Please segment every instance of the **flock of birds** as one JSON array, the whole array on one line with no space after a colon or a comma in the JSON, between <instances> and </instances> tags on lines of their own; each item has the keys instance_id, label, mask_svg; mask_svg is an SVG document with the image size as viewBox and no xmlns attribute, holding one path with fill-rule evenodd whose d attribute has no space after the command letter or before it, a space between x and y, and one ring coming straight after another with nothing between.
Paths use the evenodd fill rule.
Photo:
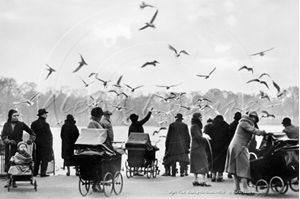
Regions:
<instances>
[{"instance_id":1,"label":"flock of birds","mask_svg":"<svg viewBox=\"0 0 300 199\"><path fill-rule=\"evenodd\" d=\"M203 111L207 109L215 110L216 114L221 113L212 105L212 101L206 98L200 98L195 100L195 101L188 105L184 105L180 103L173 103L169 111L153 110L155 114L167 116L175 113L175 111L179 111L183 109L190 112L196 110ZM124 105L126 100L130 97L129 94L125 93L123 88L128 88L132 94L138 89L144 87L144 85L134 86L128 84L122 83L123 74L118 79L107 92L116 94L121 100L119 104L111 106L114 109L120 111L124 110L128 112L133 111L133 108L129 108ZM158 9L154 6L142 2L140 6L141 11L147 7L152 8L156 10L153 16L149 22L146 22L144 26L139 29L139 31L149 28L157 29L154 23L157 18L158 14ZM165 96L161 96L157 94L153 95L159 98L164 102L178 102L182 96L186 94L185 92L179 93L171 92ZM106 80L98 77L98 73L93 72L87 77L90 78L94 77L94 81L87 83L84 79L80 78L83 83L85 87L89 87L93 83L97 81L101 82L106 89L112 80ZM272 78L268 73L263 73L257 78L251 79L246 82L247 84L256 82L263 85L268 89L270 88L266 81L261 80L265 76ZM168 45L168 49L173 52L177 59L182 55L190 56L186 50L178 50L174 47L172 45ZM34 103L33 101L40 95L37 93L29 99L22 99L18 102L14 102L15 105L21 104L25 104L31 107ZM94 99L92 95L90 98L93 102L90 104L84 103L81 101L75 105L76 109L81 105L86 106L98 106L102 99ZM88 65L83 56L79 53L80 57L79 65L71 73L77 73L84 67ZM281 90L280 86L272 80L273 85L277 91L277 97L279 98L285 94L286 90ZM46 80L57 71L46 63L48 73L45 79ZM215 66L211 71L211 72L205 75L201 74L197 74L196 76L206 79L210 78L216 70ZM155 67L155 66L160 63L156 60L144 63L140 68L144 68L151 65ZM164 88L168 90L173 87L179 86L181 83L176 84L168 85L155 85L158 87ZM267 51L271 51L274 47L267 50L262 51L257 53L251 54L251 56L265 56ZM271 114L264 110L260 112L263 114L262 118L272 117L275 118L275 115ZM240 71L245 70L254 73L254 69L247 66L243 66L237 70ZM270 101L270 97L263 91L260 91L260 99L266 99ZM166 127L161 127L159 130L154 132L153 135L164 129ZM162 124L166 123L166 120L162 120L159 124L160 127ZM174 109L177 105L178 109Z\"/></svg>"}]
</instances>

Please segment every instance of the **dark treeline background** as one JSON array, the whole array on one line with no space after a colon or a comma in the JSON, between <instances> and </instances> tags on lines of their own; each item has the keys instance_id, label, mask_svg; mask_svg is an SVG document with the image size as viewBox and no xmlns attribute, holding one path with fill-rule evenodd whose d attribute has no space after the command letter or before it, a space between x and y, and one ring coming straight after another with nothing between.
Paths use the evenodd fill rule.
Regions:
<instances>
[{"instance_id":1,"label":"dark treeline background","mask_svg":"<svg viewBox=\"0 0 300 199\"><path fill-rule=\"evenodd\" d=\"M39 93L38 97L33 100L33 104L29 106L24 103L18 103L25 99L29 99L37 93L38 85L32 82L28 82L18 85L14 78L0 77L0 124L3 124L7 119L7 114L10 109L17 109L21 114L21 120L29 125L38 117L36 116L38 108L46 108L49 112L47 120L51 126L60 126L65 119L67 114L73 114L78 124L76 125L85 126L89 120L90 110L97 104L105 110L109 110L113 112L112 119L114 125L127 125L131 122L126 118L133 112L143 117L152 106L155 109L152 118L146 125L165 126L174 121L174 115L180 111L187 120L193 112L200 110L195 107L198 103L203 108L206 104L212 107L201 109L204 124L208 118L214 118L217 114L221 114L228 123L232 122L234 113L240 110L244 113L250 110L254 110L258 112L260 116L266 115L260 111L265 111L276 116L272 117L261 118L260 124L271 125L280 125L283 117L290 117L293 123L298 125L299 121L299 86L294 86L285 88L287 92L280 98L274 97L270 97L270 101L265 98L261 99L259 93L255 94L234 93L229 91L224 91L214 88L205 93L199 91L195 91L185 94L180 97L164 101L160 96L170 96L169 90L144 95L135 91L135 93L125 89L121 90L128 94L128 98L122 95L118 96L111 92L106 92L110 89L103 89L87 96L88 88L76 89L66 86L59 89L49 87L45 93ZM200 98L208 98L212 103L204 101L194 104ZM170 114L165 114L162 112L170 112Z\"/></svg>"}]
</instances>

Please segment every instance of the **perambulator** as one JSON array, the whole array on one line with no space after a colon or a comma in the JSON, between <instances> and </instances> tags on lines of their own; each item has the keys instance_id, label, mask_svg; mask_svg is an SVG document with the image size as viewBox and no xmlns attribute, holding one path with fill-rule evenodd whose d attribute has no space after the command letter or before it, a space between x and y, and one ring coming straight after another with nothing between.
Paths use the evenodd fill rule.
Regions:
<instances>
[{"instance_id":1,"label":"perambulator","mask_svg":"<svg viewBox=\"0 0 300 199\"><path fill-rule=\"evenodd\" d=\"M76 155L76 163L77 171L79 178L79 191L82 196L85 196L89 193L90 187L95 185L101 188L107 198L111 195L113 191L117 196L121 193L123 186L123 178L120 172L121 166L121 157L123 153L121 149L113 149L110 144L107 143L107 135L106 130L102 129L81 129L81 132L75 144L78 151Z\"/></svg>"},{"instance_id":2,"label":"perambulator","mask_svg":"<svg viewBox=\"0 0 300 199\"><path fill-rule=\"evenodd\" d=\"M267 195L270 189L275 192L282 194L286 193L289 187L294 191L298 192L299 190L298 184L299 180L299 149L298 140L292 139L288 139L280 140L276 138L273 134L267 134L263 139L263 143L259 149L259 158L250 161L251 173L251 182L256 185L256 190L262 194Z\"/></svg>"},{"instance_id":3,"label":"perambulator","mask_svg":"<svg viewBox=\"0 0 300 199\"><path fill-rule=\"evenodd\" d=\"M9 173L10 171L11 173L9 177L8 186L7 188L9 192L15 183L18 181L29 181L31 185L35 186L34 187L34 190L37 191L37 182L33 175L34 162L32 161L22 164L16 163L20 161L13 161L12 163L11 161ZM31 155L35 153L32 152L35 150L35 143L32 143L32 146ZM9 145L9 157L11 157L11 145ZM26 142L29 144L31 144L31 142ZM23 172L19 172L19 170L21 171ZM20 185L22 184L18 184L18 186Z\"/></svg>"},{"instance_id":4,"label":"perambulator","mask_svg":"<svg viewBox=\"0 0 300 199\"><path fill-rule=\"evenodd\" d=\"M156 146L151 144L149 134L145 133L131 133L125 146L128 152L128 158L126 162L125 161L126 173L127 178L133 177L135 175L139 174L143 175L147 174L147 178L151 178L151 175L154 179L159 173L158 165L158 161L155 157L155 153L159 150Z\"/></svg>"}]
</instances>

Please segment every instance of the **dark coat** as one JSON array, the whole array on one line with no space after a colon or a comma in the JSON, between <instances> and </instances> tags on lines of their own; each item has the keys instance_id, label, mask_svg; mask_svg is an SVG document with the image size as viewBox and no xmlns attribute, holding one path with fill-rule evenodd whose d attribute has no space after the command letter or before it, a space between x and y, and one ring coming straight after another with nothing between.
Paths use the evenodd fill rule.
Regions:
<instances>
[{"instance_id":1,"label":"dark coat","mask_svg":"<svg viewBox=\"0 0 300 199\"><path fill-rule=\"evenodd\" d=\"M230 143L229 128L229 124L222 120L218 120L214 119L211 127L207 132L207 133L211 138L210 143L211 143L213 158L212 172L222 172L224 171L225 163L226 159L227 149Z\"/></svg>"},{"instance_id":2,"label":"dark coat","mask_svg":"<svg viewBox=\"0 0 300 199\"><path fill-rule=\"evenodd\" d=\"M237 126L239 122L239 120L234 120L233 122L229 124L229 135L231 141L235 133Z\"/></svg>"},{"instance_id":3,"label":"dark coat","mask_svg":"<svg viewBox=\"0 0 300 199\"><path fill-rule=\"evenodd\" d=\"M139 121L132 122L129 128L128 134L128 138L131 132L139 133L137 132L144 133L143 125L150 119L152 112L149 111L145 118Z\"/></svg>"},{"instance_id":4,"label":"dark coat","mask_svg":"<svg viewBox=\"0 0 300 199\"><path fill-rule=\"evenodd\" d=\"M53 148L52 150L53 144L53 138L52 133L50 127L50 125L46 122L44 118L40 117L36 120L37 121L32 122L31 126L32 130L36 133L36 141L35 139L36 145L36 156L39 156L42 160L50 162L52 159L53 161Z\"/></svg>"},{"instance_id":5,"label":"dark coat","mask_svg":"<svg viewBox=\"0 0 300 199\"><path fill-rule=\"evenodd\" d=\"M69 121L67 119L61 129L61 136L60 134L62 141L62 152L61 156L67 166L73 166L74 164L74 145L79 135L79 131L74 121Z\"/></svg>"},{"instance_id":6,"label":"dark coat","mask_svg":"<svg viewBox=\"0 0 300 199\"><path fill-rule=\"evenodd\" d=\"M200 174L206 174L208 171L208 158L207 154L208 148L208 143L206 139L202 137L202 132L200 128L196 125L195 124L191 126L191 132L192 142L191 147L190 166L190 171L191 173Z\"/></svg>"},{"instance_id":7,"label":"dark coat","mask_svg":"<svg viewBox=\"0 0 300 199\"><path fill-rule=\"evenodd\" d=\"M182 162L189 163L189 157L188 157L190 146L190 142L191 140L188 128L188 126L180 120L177 119L177 120L169 125L168 131L167 133L165 146L166 148L165 154L163 162L164 165L169 165L175 162Z\"/></svg>"},{"instance_id":8,"label":"dark coat","mask_svg":"<svg viewBox=\"0 0 300 199\"><path fill-rule=\"evenodd\" d=\"M32 129L31 129L23 122L19 121L15 123L14 130L12 130L12 127L11 122L7 122L4 124L1 136L2 141L3 140L7 138L10 140L13 140L17 142L15 143L18 143L23 140L23 131L25 131L29 134L31 135L35 135L35 134ZM10 158L16 153L17 149L17 145L11 145L11 151L9 155L9 145L6 145L5 148L5 172L7 172L9 168L10 163L9 162Z\"/></svg>"}]
</instances>

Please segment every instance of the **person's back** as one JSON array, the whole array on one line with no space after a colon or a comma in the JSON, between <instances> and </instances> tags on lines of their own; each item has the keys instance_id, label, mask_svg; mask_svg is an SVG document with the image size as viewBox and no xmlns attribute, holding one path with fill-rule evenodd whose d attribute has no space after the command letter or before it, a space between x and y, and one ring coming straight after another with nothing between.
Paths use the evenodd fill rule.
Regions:
<instances>
[{"instance_id":1,"label":"person's back","mask_svg":"<svg viewBox=\"0 0 300 199\"><path fill-rule=\"evenodd\" d=\"M290 118L287 118L287 117L283 119L282 123L285 128L284 127L283 131L288 137L288 138L292 139L296 139L299 140L299 127L292 124Z\"/></svg>"},{"instance_id":2,"label":"person's back","mask_svg":"<svg viewBox=\"0 0 300 199\"><path fill-rule=\"evenodd\" d=\"M131 114L130 117L131 122L132 122L130 126L129 127L128 134L128 138L131 132L140 133L144 133L144 130L143 125L150 119L152 112L153 108L151 108L146 116L142 120L138 121L139 116L135 114Z\"/></svg>"}]
</instances>

